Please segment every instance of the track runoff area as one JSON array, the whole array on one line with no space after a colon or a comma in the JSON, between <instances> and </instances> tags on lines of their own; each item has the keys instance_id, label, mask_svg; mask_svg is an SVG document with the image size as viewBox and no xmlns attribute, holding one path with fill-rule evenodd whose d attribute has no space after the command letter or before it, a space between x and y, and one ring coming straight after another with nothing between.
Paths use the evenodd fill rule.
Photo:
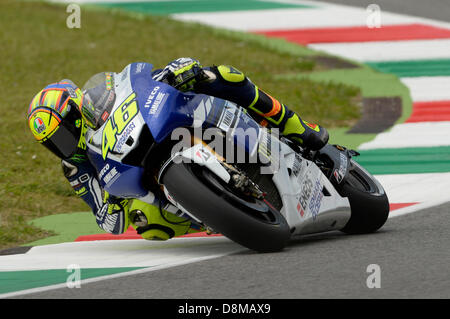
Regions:
<instances>
[{"instance_id":1,"label":"track runoff area","mask_svg":"<svg viewBox=\"0 0 450 319\"><path fill-rule=\"evenodd\" d=\"M194 1L141 1L130 3L115 1L83 1L152 14L166 14L183 21L197 22L220 28L262 34L268 37L280 38L343 58L364 63L381 72L396 75L409 90L413 103L412 111L406 119L358 146L361 163L369 169L385 187L391 203L391 218L415 212L450 201L450 194L442 192L450 187L450 49L450 24L423 18L378 11L377 7L367 8L358 8L313 1ZM150 272L191 263L209 260L243 251L241 247L220 236L178 238L165 242L150 242L142 240L131 230L117 241L106 234L79 237L76 241L23 249L21 255L5 252L0 257L0 298L14 297L82 284Z\"/></svg>"}]
</instances>

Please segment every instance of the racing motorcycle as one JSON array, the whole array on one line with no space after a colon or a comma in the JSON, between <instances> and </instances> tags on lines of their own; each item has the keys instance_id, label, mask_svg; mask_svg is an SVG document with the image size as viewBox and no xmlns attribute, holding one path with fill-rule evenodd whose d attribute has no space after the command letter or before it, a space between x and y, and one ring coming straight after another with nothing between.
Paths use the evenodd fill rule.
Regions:
<instances>
[{"instance_id":1,"label":"racing motorcycle","mask_svg":"<svg viewBox=\"0 0 450 319\"><path fill-rule=\"evenodd\" d=\"M150 203L154 203L154 196L167 200L186 216L207 228L223 235L241 245L259 252L270 252L282 250L294 236L338 230L348 234L372 233L383 226L388 218L389 204L387 196L381 184L352 158L359 153L341 146L329 144L317 151L305 149L274 133L274 129L261 126L241 107L226 100L202 94L184 93L165 83L154 81L151 76L152 64L134 63L129 65L120 73L112 75L109 90L114 92L114 99L95 110L96 129L89 129L86 135L88 156L97 169L101 185L109 193L118 197L139 199Z\"/></svg>"}]
</instances>

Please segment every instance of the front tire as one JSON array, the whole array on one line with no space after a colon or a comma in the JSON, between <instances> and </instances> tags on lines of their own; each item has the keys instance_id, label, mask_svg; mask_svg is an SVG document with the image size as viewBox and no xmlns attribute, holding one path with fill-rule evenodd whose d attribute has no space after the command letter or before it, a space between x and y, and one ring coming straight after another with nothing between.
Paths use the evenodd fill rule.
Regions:
<instances>
[{"instance_id":1,"label":"front tire","mask_svg":"<svg viewBox=\"0 0 450 319\"><path fill-rule=\"evenodd\" d=\"M182 206L193 215L215 231L220 233L243 246L259 252L273 252L281 250L286 246L290 236L289 226L280 212L267 202L255 199L248 199L238 196L228 189L224 182L214 175L206 168L193 164L181 163L177 164L173 163L166 171L162 177L162 183L167 189L171 196Z\"/></svg>"}]
</instances>

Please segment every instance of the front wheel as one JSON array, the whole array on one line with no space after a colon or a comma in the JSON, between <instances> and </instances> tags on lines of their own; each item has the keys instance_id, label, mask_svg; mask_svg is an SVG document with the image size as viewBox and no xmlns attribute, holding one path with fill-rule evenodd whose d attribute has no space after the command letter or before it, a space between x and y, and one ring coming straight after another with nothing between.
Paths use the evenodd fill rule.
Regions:
<instances>
[{"instance_id":1,"label":"front wheel","mask_svg":"<svg viewBox=\"0 0 450 319\"><path fill-rule=\"evenodd\" d=\"M389 213L389 203L388 198L381 184L369 173L357 163L351 159L349 172L341 187L340 194L349 198L351 209L351 217L346 225L341 231L348 234L358 234L371 233L376 231L384 225L387 220Z\"/></svg>"},{"instance_id":2,"label":"front wheel","mask_svg":"<svg viewBox=\"0 0 450 319\"><path fill-rule=\"evenodd\" d=\"M181 163L177 164L173 163L166 171L162 177L162 183L174 199L184 208L206 225L230 239L250 249L260 252L271 252L278 251L284 248L290 238L290 230L285 218L271 204L264 200L242 196L229 189L226 184L206 168L193 164Z\"/></svg>"}]
</instances>

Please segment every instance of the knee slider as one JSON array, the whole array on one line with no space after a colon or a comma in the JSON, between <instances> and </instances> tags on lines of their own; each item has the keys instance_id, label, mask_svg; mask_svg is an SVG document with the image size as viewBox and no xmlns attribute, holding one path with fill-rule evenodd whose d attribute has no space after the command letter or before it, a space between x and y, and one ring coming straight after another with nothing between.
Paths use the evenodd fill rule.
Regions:
<instances>
[{"instance_id":1,"label":"knee slider","mask_svg":"<svg viewBox=\"0 0 450 319\"><path fill-rule=\"evenodd\" d=\"M158 224L149 224L149 225L138 227L136 229L137 233L143 237L144 239L151 240L167 240L173 237L174 237L175 233L172 229L166 226Z\"/></svg>"}]
</instances>

